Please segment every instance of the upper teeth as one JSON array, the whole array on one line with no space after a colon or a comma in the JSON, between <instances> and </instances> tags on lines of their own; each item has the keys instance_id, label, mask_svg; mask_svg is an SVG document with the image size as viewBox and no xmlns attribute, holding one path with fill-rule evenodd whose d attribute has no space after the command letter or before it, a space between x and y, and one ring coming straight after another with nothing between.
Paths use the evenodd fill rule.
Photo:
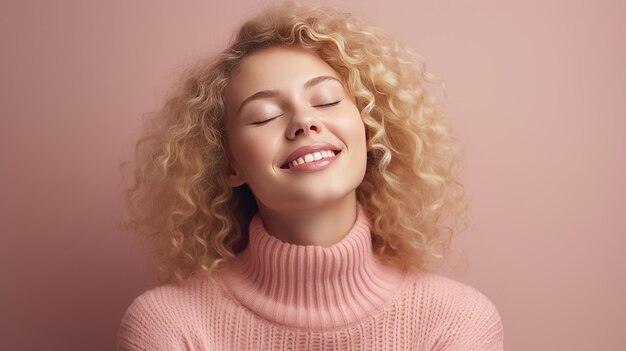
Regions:
<instances>
[{"instance_id":1,"label":"upper teeth","mask_svg":"<svg viewBox=\"0 0 626 351\"><path fill-rule=\"evenodd\" d=\"M321 159L324 158L334 157L335 156L335 152L331 150L322 150L322 151L306 154L287 164L288 168L290 168L304 163L316 161Z\"/></svg>"}]
</instances>

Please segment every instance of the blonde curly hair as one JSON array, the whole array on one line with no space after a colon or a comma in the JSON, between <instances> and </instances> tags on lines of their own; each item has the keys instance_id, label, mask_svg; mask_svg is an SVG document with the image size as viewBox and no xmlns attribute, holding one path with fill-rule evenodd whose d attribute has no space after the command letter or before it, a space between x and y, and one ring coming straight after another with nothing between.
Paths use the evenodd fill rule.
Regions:
<instances>
[{"instance_id":1,"label":"blonde curly hair","mask_svg":"<svg viewBox=\"0 0 626 351\"><path fill-rule=\"evenodd\" d=\"M177 88L147 123L143 135L135 145L135 160L121 163L122 170L131 165L134 183L123 191L129 209L120 221L121 228L136 230L151 250L160 274L160 281L181 281L198 272L208 273L234 259L248 244L248 223L258 208L248 185L231 189L226 180L228 166L226 133L224 125L225 109L223 93L243 57L256 50L272 46L296 46L312 50L341 76L351 94L355 97L366 131L368 153L366 175L355 193L372 223L372 243L374 254L383 260L414 270L421 270L429 263L445 257L450 252L451 242L459 224L467 228L468 206L463 186L454 173L463 151L440 107L424 88L425 82L433 82L433 76L426 71L424 60L387 34L367 21L334 8L295 1L270 6L242 25L225 50L192 66L185 71Z\"/></svg>"}]
</instances>

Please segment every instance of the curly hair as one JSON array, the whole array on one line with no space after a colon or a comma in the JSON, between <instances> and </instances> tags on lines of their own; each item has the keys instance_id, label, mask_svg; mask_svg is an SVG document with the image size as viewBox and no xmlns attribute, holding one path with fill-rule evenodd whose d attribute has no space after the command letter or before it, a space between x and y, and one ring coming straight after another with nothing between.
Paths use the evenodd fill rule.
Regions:
<instances>
[{"instance_id":1,"label":"curly hair","mask_svg":"<svg viewBox=\"0 0 626 351\"><path fill-rule=\"evenodd\" d=\"M144 133L135 146L135 160L121 163L121 168L132 165L133 184L123 191L128 208L120 223L121 228L136 230L152 252L162 281L180 281L198 272L208 273L234 259L248 244L248 223L258 209L250 188L246 184L236 188L229 187L226 177L228 167L227 142L224 123L225 109L223 93L243 57L254 51L271 46L296 46L314 51L340 75L349 91L355 98L366 130L367 148L367 168L363 181L356 190L357 198L372 222L372 244L375 255L384 260L416 271L448 255L459 224L467 227L468 208L464 187L455 174L462 152L462 148L441 108L425 89L425 83L434 81L434 76L426 71L424 60L367 20L329 7L294 1L284 3L271 5L239 28L224 51L192 64L181 76L181 80L160 109L152 114L145 125Z\"/></svg>"}]
</instances>

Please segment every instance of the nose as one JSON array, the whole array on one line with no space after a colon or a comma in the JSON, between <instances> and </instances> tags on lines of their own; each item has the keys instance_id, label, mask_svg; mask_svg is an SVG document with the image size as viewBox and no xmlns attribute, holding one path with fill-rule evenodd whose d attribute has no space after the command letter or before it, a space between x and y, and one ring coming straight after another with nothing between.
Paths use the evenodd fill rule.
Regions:
<instances>
[{"instance_id":1,"label":"nose","mask_svg":"<svg viewBox=\"0 0 626 351\"><path fill-rule=\"evenodd\" d=\"M303 108L295 111L291 121L286 131L286 136L289 140L293 140L300 135L307 135L313 132L320 133L321 131L321 124L307 109Z\"/></svg>"}]
</instances>

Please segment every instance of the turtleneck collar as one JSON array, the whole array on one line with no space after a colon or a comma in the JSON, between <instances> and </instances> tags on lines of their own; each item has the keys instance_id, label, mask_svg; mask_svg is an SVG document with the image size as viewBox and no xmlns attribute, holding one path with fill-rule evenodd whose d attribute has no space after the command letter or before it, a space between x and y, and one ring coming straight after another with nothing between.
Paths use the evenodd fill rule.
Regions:
<instances>
[{"instance_id":1,"label":"turtleneck collar","mask_svg":"<svg viewBox=\"0 0 626 351\"><path fill-rule=\"evenodd\" d=\"M406 270L385 264L373 254L370 230L371 226L361 204L357 202L357 218L351 229L339 242L329 247L310 245L296 245L282 241L267 232L257 211L249 225L249 241L247 246L233 262L216 272L217 279L233 298L248 309L267 320L291 327L317 330L343 326L363 319L381 309L391 302L400 285L407 275Z\"/></svg>"}]
</instances>

